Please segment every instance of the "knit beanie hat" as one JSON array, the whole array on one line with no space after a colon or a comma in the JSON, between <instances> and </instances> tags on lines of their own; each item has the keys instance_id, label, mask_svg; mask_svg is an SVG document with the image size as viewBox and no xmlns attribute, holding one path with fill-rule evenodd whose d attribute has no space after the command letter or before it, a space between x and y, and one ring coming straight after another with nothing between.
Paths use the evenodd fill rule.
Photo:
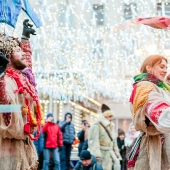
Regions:
<instances>
[{"instance_id":1,"label":"knit beanie hat","mask_svg":"<svg viewBox=\"0 0 170 170\"><path fill-rule=\"evenodd\" d=\"M47 115L47 119L49 117L53 117L53 114L52 113L48 113Z\"/></svg>"},{"instance_id":2,"label":"knit beanie hat","mask_svg":"<svg viewBox=\"0 0 170 170\"><path fill-rule=\"evenodd\" d=\"M103 104L102 105L101 109L102 113L108 110L110 110L110 109L107 105Z\"/></svg>"},{"instance_id":3,"label":"knit beanie hat","mask_svg":"<svg viewBox=\"0 0 170 170\"><path fill-rule=\"evenodd\" d=\"M108 110L102 113L102 115L106 118L112 116L114 116L114 113L110 110Z\"/></svg>"},{"instance_id":4,"label":"knit beanie hat","mask_svg":"<svg viewBox=\"0 0 170 170\"><path fill-rule=\"evenodd\" d=\"M118 136L123 135L125 135L125 133L122 129L118 129Z\"/></svg>"},{"instance_id":5,"label":"knit beanie hat","mask_svg":"<svg viewBox=\"0 0 170 170\"><path fill-rule=\"evenodd\" d=\"M89 151L85 150L83 150L80 155L80 160L90 160L92 156L91 155Z\"/></svg>"}]
</instances>

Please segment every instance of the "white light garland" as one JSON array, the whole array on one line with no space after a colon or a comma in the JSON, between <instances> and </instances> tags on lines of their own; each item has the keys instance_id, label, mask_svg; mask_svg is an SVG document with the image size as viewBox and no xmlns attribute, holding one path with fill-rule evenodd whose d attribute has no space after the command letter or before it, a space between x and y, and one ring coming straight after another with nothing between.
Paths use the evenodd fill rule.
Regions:
<instances>
[{"instance_id":1,"label":"white light garland","mask_svg":"<svg viewBox=\"0 0 170 170\"><path fill-rule=\"evenodd\" d=\"M131 91L133 79L132 78L135 74L139 73L139 68L144 58L153 53L160 53L166 55L169 61L170 51L170 32L166 30L158 30L145 26L141 25L134 27L134 24L130 22L125 23L123 9L124 11L124 1L110 1L96 0L92 1L88 0L84 1L59 0L57 1L51 0L47 1L43 0L35 2L31 0L31 3L44 24L40 29L37 29L37 36L31 36L31 40L33 51L33 66L36 77L38 91L42 94L53 95L54 100L60 99L66 101L74 100L75 101L86 101L90 99L99 99L101 95L106 98L112 99L115 101L120 101L127 102ZM147 2L142 0L134 1L128 0L126 4L135 3L137 8L132 7L132 15L139 17L147 17L156 16L156 0L148 1ZM92 5L104 5L104 26L96 26L96 15ZM21 35L22 21L26 17L23 13L18 22L17 27L12 35L17 36ZM14 31L10 28L1 24L1 28L10 34ZM169 1L163 1L166 3Z\"/></svg>"}]
</instances>

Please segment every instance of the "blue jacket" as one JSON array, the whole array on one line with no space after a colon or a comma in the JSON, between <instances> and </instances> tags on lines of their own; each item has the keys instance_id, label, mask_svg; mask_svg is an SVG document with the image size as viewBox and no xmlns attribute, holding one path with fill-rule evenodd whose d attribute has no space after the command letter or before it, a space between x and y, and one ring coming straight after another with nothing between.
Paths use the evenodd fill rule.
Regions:
<instances>
[{"instance_id":1,"label":"blue jacket","mask_svg":"<svg viewBox=\"0 0 170 170\"><path fill-rule=\"evenodd\" d=\"M40 152L43 151L44 147L44 136L42 132L42 126L40 129L40 138L39 136L38 140L34 141L34 144L36 148L36 149L38 156ZM35 132L34 135L35 136L37 132Z\"/></svg>"},{"instance_id":2,"label":"blue jacket","mask_svg":"<svg viewBox=\"0 0 170 170\"><path fill-rule=\"evenodd\" d=\"M92 160L91 164L87 167L83 167L81 160L78 162L74 168L74 170L85 170L83 169L88 170L103 170L102 165L98 163L95 157L95 156L92 155Z\"/></svg>"},{"instance_id":3,"label":"blue jacket","mask_svg":"<svg viewBox=\"0 0 170 170\"><path fill-rule=\"evenodd\" d=\"M63 134L63 143L70 144L72 144L74 142L75 136L75 131L74 124L72 122L68 123L66 121L66 115L67 115L69 114L71 117L72 120L72 115L71 113L66 113L65 116L65 120L60 122L59 125L61 130Z\"/></svg>"}]
</instances>

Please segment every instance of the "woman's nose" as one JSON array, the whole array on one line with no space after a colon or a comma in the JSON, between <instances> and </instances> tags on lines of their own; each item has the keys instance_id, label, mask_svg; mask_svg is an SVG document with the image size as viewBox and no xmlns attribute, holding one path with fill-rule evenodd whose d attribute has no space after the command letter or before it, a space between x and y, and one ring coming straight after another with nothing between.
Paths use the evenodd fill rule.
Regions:
<instances>
[{"instance_id":1,"label":"woman's nose","mask_svg":"<svg viewBox=\"0 0 170 170\"><path fill-rule=\"evenodd\" d=\"M167 69L164 69L164 72L167 73Z\"/></svg>"}]
</instances>

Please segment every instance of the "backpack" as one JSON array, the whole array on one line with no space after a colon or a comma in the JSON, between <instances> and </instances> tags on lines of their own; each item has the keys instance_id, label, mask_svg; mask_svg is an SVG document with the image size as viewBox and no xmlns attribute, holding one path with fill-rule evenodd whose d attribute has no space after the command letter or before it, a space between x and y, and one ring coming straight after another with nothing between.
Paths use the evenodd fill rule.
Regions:
<instances>
[{"instance_id":1,"label":"backpack","mask_svg":"<svg viewBox=\"0 0 170 170\"><path fill-rule=\"evenodd\" d=\"M97 162L93 165L93 169L91 170L97 170L95 169L96 167ZM79 170L83 170L83 165L81 163L81 167L80 165Z\"/></svg>"}]
</instances>

